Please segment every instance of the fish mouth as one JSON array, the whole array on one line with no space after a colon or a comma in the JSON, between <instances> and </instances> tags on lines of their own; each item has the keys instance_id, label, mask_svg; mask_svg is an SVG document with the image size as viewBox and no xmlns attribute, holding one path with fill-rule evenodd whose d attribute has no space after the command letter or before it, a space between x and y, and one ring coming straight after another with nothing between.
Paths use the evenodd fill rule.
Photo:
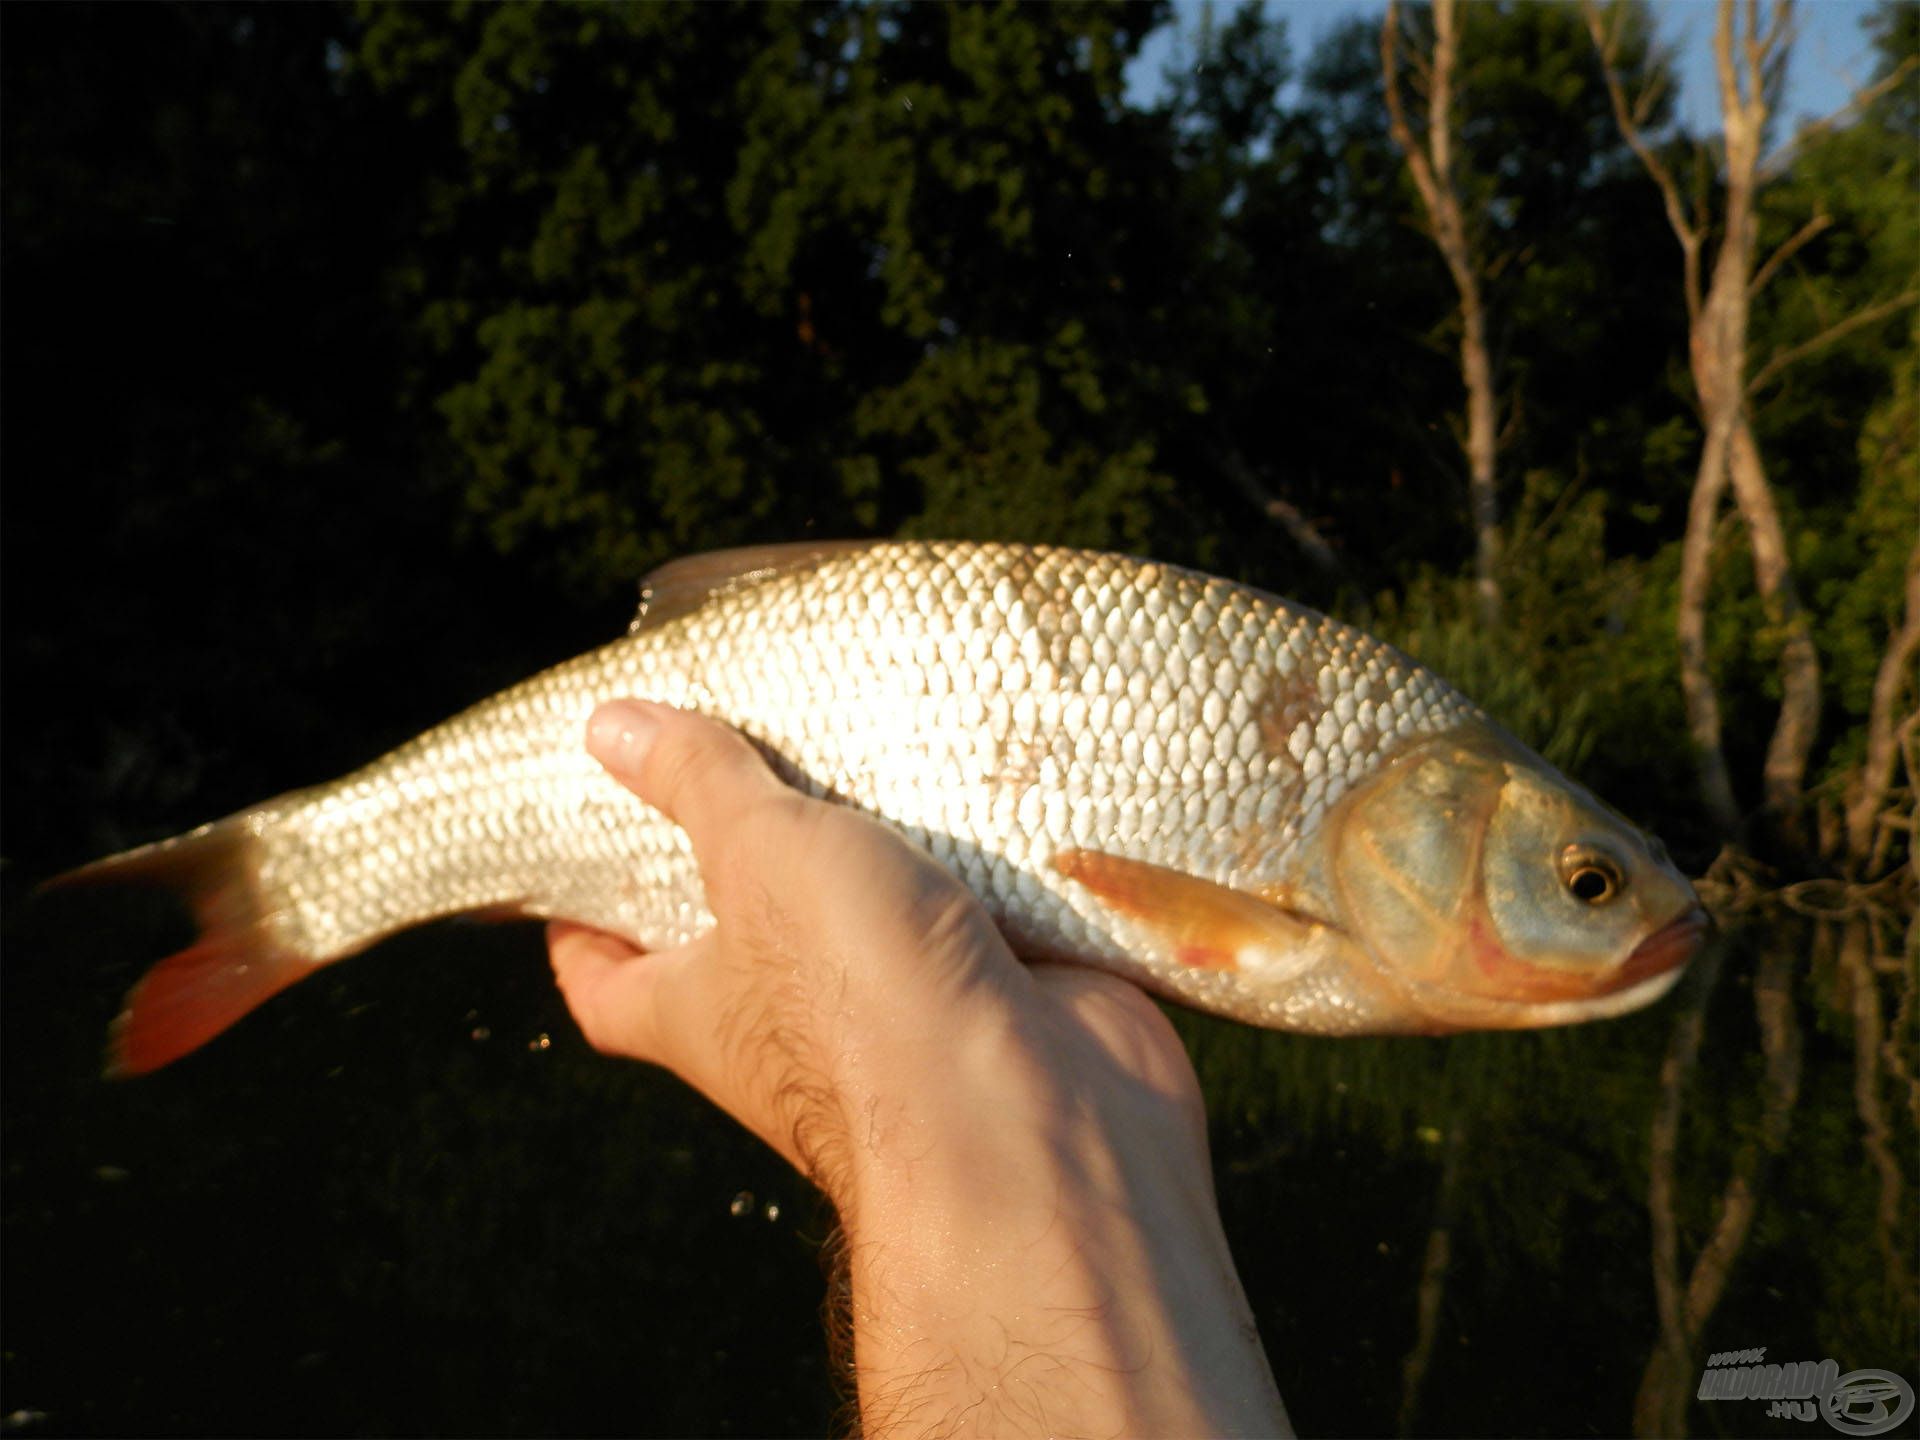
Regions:
<instances>
[{"instance_id":1,"label":"fish mouth","mask_svg":"<svg viewBox=\"0 0 1920 1440\"><path fill-rule=\"evenodd\" d=\"M1695 906L1641 941L1621 964L1606 986L1607 991L1623 989L1686 964L1701 947L1710 923L1704 908Z\"/></svg>"},{"instance_id":2,"label":"fish mouth","mask_svg":"<svg viewBox=\"0 0 1920 1440\"><path fill-rule=\"evenodd\" d=\"M1501 993L1491 997L1483 987L1480 997L1497 999L1506 1018L1495 1023L1480 1011L1463 1028L1488 1027L1496 1023L1508 1029L1570 1024L1621 1015L1653 1002L1678 983L1681 969L1700 948L1710 924L1705 910L1696 905L1645 938L1610 971L1580 975L1572 971L1527 963L1482 953L1475 957L1482 977L1500 983Z\"/></svg>"}]
</instances>

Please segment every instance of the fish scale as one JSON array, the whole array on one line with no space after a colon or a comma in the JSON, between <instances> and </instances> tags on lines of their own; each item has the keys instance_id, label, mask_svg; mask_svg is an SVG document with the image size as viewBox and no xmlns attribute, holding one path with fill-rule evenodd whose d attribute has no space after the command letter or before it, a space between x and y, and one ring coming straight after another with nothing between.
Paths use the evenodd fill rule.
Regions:
<instances>
[{"instance_id":1,"label":"fish scale","mask_svg":"<svg viewBox=\"0 0 1920 1440\"><path fill-rule=\"evenodd\" d=\"M281 797L188 836L90 866L80 878L160 878L193 898L213 939L156 970L149 1008L176 1003L166 965L196 965L188 998L203 1009L237 964L265 991L431 917L479 909L573 919L656 949L688 940L712 924L685 834L614 782L583 750L584 724L599 702L631 695L697 709L738 726L802 789L865 809L923 845L975 892L1022 951L1101 964L1190 1003L1260 1023L1325 1032L1460 1027L1436 1010L1393 1014L1416 991L1391 980L1390 956L1366 961L1355 921L1338 913L1348 884L1331 830L1351 792L1441 737L1465 735L1473 764L1505 747L1565 786L1440 678L1369 635L1285 600L1177 567L1104 554L1018 544L900 543L762 549L682 562L659 573L629 635L494 696L344 779ZM142 990L128 1009L137 1030Z\"/></svg>"}]
</instances>

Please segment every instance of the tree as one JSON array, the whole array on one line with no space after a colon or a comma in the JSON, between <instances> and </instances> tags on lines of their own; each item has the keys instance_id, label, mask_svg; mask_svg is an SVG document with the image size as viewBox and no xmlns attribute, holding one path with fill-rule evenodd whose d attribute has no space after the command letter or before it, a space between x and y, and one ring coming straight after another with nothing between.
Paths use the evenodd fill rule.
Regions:
<instances>
[{"instance_id":1,"label":"tree","mask_svg":"<svg viewBox=\"0 0 1920 1440\"><path fill-rule=\"evenodd\" d=\"M599 584L696 545L801 534L915 531L1142 546L1172 487L1156 439L1163 417L1186 403L1167 354L1208 239L1191 208L1165 205L1179 182L1155 127L1121 113L1122 70L1153 18L1139 8L1081 3L1047 8L868 6L373 10L360 55L368 74L442 138L444 168L408 280L426 349L418 395L445 418L448 463L475 518L501 547L564 536L581 583Z\"/></svg>"},{"instance_id":2,"label":"tree","mask_svg":"<svg viewBox=\"0 0 1920 1440\"><path fill-rule=\"evenodd\" d=\"M1657 437L1685 413L1662 375L1682 336L1645 256L1666 240L1658 215L1640 204L1647 182L1619 134L1578 13L1550 3L1481 3L1465 11L1456 36L1452 167L1461 213L1471 226L1494 394L1502 554L1533 542L1504 534L1530 493L1545 502L1536 519L1593 492L1604 495L1611 548L1646 554L1661 544L1672 484ZM1447 567L1477 547L1463 452L1460 292L1425 228L1402 222L1408 197L1424 213L1388 121L1379 24L1356 22L1329 32L1303 73L1303 119L1314 140L1315 214L1342 283L1360 300L1337 318L1339 341L1319 357L1321 371L1361 387L1369 400L1367 418L1345 441L1347 506L1316 500L1371 543L1349 559L1384 585L1423 564ZM1430 9L1403 10L1403 41L1431 45ZM1642 44L1623 61L1639 81L1665 65ZM1418 144L1429 107L1416 97L1402 108ZM1402 89L1412 82L1401 45Z\"/></svg>"},{"instance_id":3,"label":"tree","mask_svg":"<svg viewBox=\"0 0 1920 1440\"><path fill-rule=\"evenodd\" d=\"M1463 187L1455 169L1455 89L1460 50L1460 12L1457 0L1434 0L1431 55L1415 58L1415 70L1424 85L1427 103L1424 129L1417 140L1408 122L1401 90L1399 54L1406 33L1397 0L1389 0L1382 26L1380 48L1389 126L1420 196L1428 230L1444 260L1459 296L1459 366L1467 397L1467 416L1462 445L1467 464L1475 544L1476 590L1484 623L1496 624L1500 614L1500 537L1497 486L1496 398L1486 305L1481 279L1486 262L1463 198Z\"/></svg>"},{"instance_id":4,"label":"tree","mask_svg":"<svg viewBox=\"0 0 1920 1440\"><path fill-rule=\"evenodd\" d=\"M1624 33L1645 21L1644 12L1619 4L1607 15L1587 0L1585 21L1604 70L1617 124L1655 182L1682 255L1682 279L1690 332L1690 368L1704 433L1682 549L1676 631L1688 718L1706 808L1723 834L1738 841L1747 834L1724 747L1720 698L1710 669L1707 641L1713 546L1722 499L1731 487L1752 557L1755 582L1778 640L1779 704L1761 771L1771 830L1793 850L1805 847L1806 778L1823 706L1821 666L1812 617L1801 600L1779 500L1764 463L1753 414L1755 393L1787 366L1913 304L1912 289L1858 309L1749 370L1750 324L1756 296L1833 222L1824 212L1802 222L1761 261L1762 187L1793 153L1765 157L1768 123L1792 41L1792 0L1780 0L1769 9L1720 0L1713 40L1722 125L1718 243L1705 208L1706 156L1695 153L1699 195L1690 205L1667 158L1646 136L1653 92L1630 95L1616 68ZM1712 1228L1681 1281L1674 1172L1684 1088L1700 1054L1706 1005L1720 968L1717 949L1677 1022L1662 1073L1662 1095L1655 1115L1649 1201L1654 1227L1654 1271L1661 1330L1635 1402L1635 1432L1662 1435L1682 1429L1698 1341L1752 1228L1769 1162L1783 1147L1800 1092L1802 1057L1790 950L1776 945L1763 953L1753 991L1765 1062L1759 1130L1737 1149ZM1905 73L1904 63L1855 101L1863 105ZM1878 1029L1871 1016L1863 1018L1859 1043L1877 1050ZM1796 136L1796 147L1829 127L1823 121ZM1888 655L1905 644L1897 632Z\"/></svg>"},{"instance_id":5,"label":"tree","mask_svg":"<svg viewBox=\"0 0 1920 1440\"><path fill-rule=\"evenodd\" d=\"M1758 208L1767 126L1792 38L1792 0L1778 0L1762 26L1759 9L1721 0L1713 40L1723 128L1723 172L1719 241L1708 265L1709 218L1685 198L1672 168L1647 138L1644 128L1658 93L1647 89L1630 98L1616 68L1632 9L1616 4L1609 17L1588 0L1586 19L1608 81L1617 123L1657 185L1682 254L1684 291L1691 333L1689 358L1704 434L1686 532L1677 627L1690 729L1700 770L1703 800L1727 836L1744 836L1745 827L1724 752L1720 702L1711 679L1706 643L1706 612L1713 533L1722 499L1730 485L1747 531L1757 584L1781 638L1779 669L1782 698L1763 770L1763 789L1773 822L1790 841L1799 842L1804 783L1820 714L1820 664L1809 618L1800 600L1777 503L1751 424L1752 393L1790 362L1912 302L1909 292L1840 321L1749 375L1747 353L1752 300L1792 256L1830 223L1819 215L1803 224L1762 262L1757 256Z\"/></svg>"}]
</instances>

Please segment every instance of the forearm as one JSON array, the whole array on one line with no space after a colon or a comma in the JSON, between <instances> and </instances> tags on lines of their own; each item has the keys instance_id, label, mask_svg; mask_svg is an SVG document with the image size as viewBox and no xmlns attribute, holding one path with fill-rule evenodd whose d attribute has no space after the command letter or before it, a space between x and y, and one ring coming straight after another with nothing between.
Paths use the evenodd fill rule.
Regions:
<instances>
[{"instance_id":1,"label":"forearm","mask_svg":"<svg viewBox=\"0 0 1920 1440\"><path fill-rule=\"evenodd\" d=\"M923 1138L911 1164L873 1166L863 1176L864 1198L849 1217L855 1359L864 1427L867 1435L1283 1435L1291 1432L1217 1218L1203 1156L1169 1154L1154 1130L1069 1105L1033 1115L999 1113Z\"/></svg>"}]
</instances>

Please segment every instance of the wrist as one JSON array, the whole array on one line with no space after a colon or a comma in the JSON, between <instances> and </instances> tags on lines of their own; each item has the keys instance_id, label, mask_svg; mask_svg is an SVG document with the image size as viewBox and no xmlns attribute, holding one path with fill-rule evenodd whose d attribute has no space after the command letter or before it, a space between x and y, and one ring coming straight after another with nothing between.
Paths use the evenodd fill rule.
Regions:
<instances>
[{"instance_id":1,"label":"wrist","mask_svg":"<svg viewBox=\"0 0 1920 1440\"><path fill-rule=\"evenodd\" d=\"M915 1112L876 1128L874 1145L855 1144L850 1193L842 1203L851 1266L854 1331L862 1404L871 1434L910 1417L917 1425L966 1413L982 1432L1060 1429L1164 1433L1275 1433L1286 1424L1214 1207L1202 1126L1188 1104L1166 1096L1138 1095L1118 1104L1107 1087L1079 1088L1017 1053L959 1059L952 1079Z\"/></svg>"}]
</instances>

